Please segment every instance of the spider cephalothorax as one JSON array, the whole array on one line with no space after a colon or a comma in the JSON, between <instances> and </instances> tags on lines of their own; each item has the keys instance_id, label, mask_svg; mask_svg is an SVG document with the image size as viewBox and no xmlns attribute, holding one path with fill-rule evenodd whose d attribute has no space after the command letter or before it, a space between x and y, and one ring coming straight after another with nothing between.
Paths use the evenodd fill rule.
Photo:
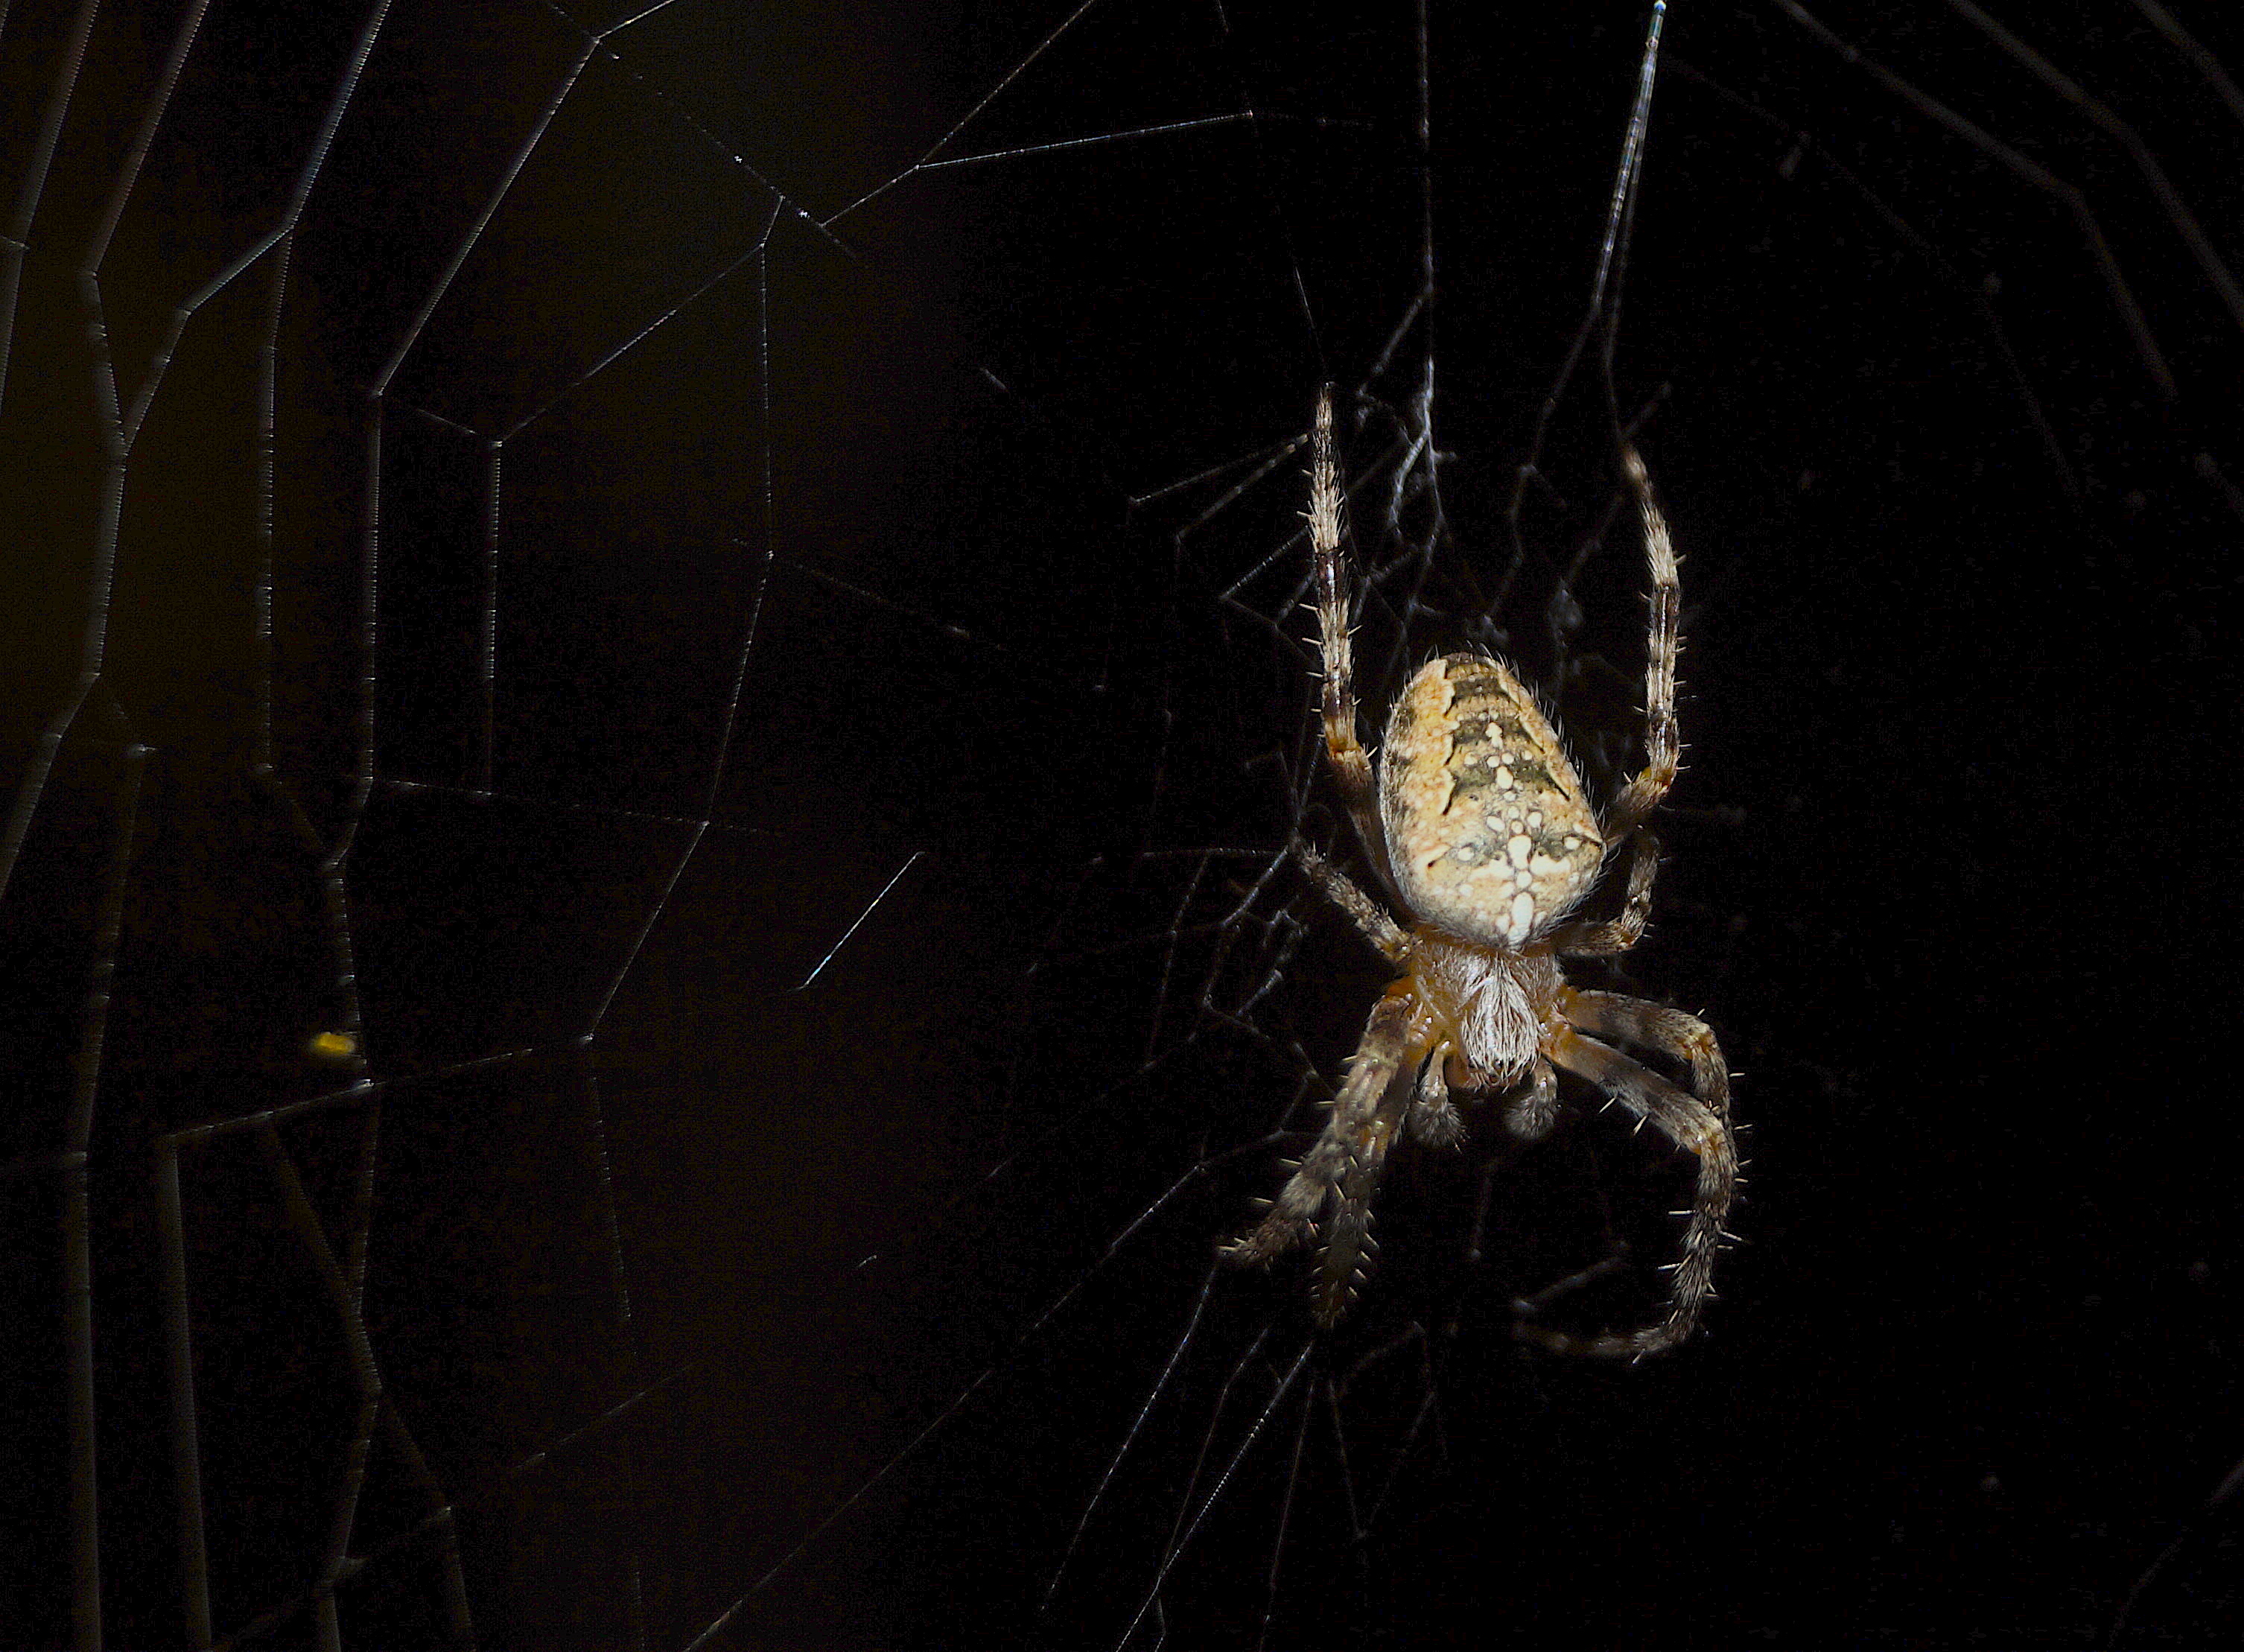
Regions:
<instances>
[{"instance_id":1,"label":"spider cephalothorax","mask_svg":"<svg viewBox=\"0 0 2244 1652\"><path fill-rule=\"evenodd\" d=\"M1353 1296L1368 1250L1371 1195L1398 1127L1436 1146L1455 1142L1463 1131L1452 1090L1502 1095L1508 1127L1528 1140L1546 1134L1556 1114L1558 1069L1575 1073L1697 1157L1700 1181L1666 1317L1633 1333L1580 1337L1523 1324L1522 1334L1565 1351L1633 1357L1671 1346L1689 1336L1706 1298L1738 1171L1724 1063L1711 1031L1697 1018L1638 999L1568 986L1558 959L1625 952L1642 936L1659 854L1645 823L1676 775L1680 745L1673 706L1680 585L1671 538L1639 457L1624 442L1622 468L1639 505L1651 577L1646 764L1599 821L1551 721L1509 667L1484 653L1449 654L1421 667L1391 708L1375 772L1358 735L1329 394L1320 398L1312 443L1310 531L1316 565L1327 756L1373 873L1409 921L1408 928L1306 843L1294 851L1308 875L1401 972L1374 1010L1324 1129L1258 1226L1227 1249L1235 1260L1260 1263L1318 1236L1324 1250L1313 1304L1321 1324L1335 1322ZM1626 850L1630 869L1620 916L1605 921L1569 921L1612 853ZM1690 1066L1691 1094L1600 1040L1598 1035L1653 1050Z\"/></svg>"}]
</instances>

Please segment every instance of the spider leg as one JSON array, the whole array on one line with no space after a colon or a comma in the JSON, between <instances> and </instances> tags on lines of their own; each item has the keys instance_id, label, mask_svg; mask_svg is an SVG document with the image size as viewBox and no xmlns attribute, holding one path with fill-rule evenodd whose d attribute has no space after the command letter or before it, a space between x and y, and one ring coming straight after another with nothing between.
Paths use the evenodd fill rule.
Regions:
<instances>
[{"instance_id":1,"label":"spider leg","mask_svg":"<svg viewBox=\"0 0 2244 1652\"><path fill-rule=\"evenodd\" d=\"M1416 1111L1416 1087L1391 1081L1380 1097L1370 1121L1362 1131L1335 1191L1336 1197L1327 1229L1318 1278L1312 1292L1312 1312L1320 1326L1329 1329L1338 1322L1354 1299L1375 1245L1370 1236L1372 1203L1389 1148L1404 1118Z\"/></svg>"},{"instance_id":2,"label":"spider leg","mask_svg":"<svg viewBox=\"0 0 2244 1652\"><path fill-rule=\"evenodd\" d=\"M1332 434L1331 394L1328 386L1320 391L1311 443L1309 531L1316 565L1317 604L1322 684L1321 699L1327 757L1361 843L1382 881L1391 882L1371 762L1361 741L1354 691L1349 602L1342 546L1342 503Z\"/></svg>"},{"instance_id":3,"label":"spider leg","mask_svg":"<svg viewBox=\"0 0 2244 1652\"><path fill-rule=\"evenodd\" d=\"M1617 919L1570 923L1553 931L1546 942L1551 951L1568 957L1608 956L1629 951L1640 940L1648 917L1659 858L1659 842L1650 832L1639 830L1633 837L1629 879L1621 913Z\"/></svg>"},{"instance_id":4,"label":"spider leg","mask_svg":"<svg viewBox=\"0 0 2244 1652\"><path fill-rule=\"evenodd\" d=\"M1668 1311L1659 1322L1629 1334L1577 1337L1526 1323L1516 1326L1517 1335L1563 1353L1636 1358L1673 1346L1688 1337L1711 1291L1711 1274L1738 1176L1734 1141L1727 1121L1709 1107L1608 1046L1563 1026L1546 1039L1544 1049L1552 1062L1585 1078L1696 1156L1699 1162L1698 1190L1686 1229L1681 1260L1675 1268Z\"/></svg>"},{"instance_id":5,"label":"spider leg","mask_svg":"<svg viewBox=\"0 0 2244 1652\"><path fill-rule=\"evenodd\" d=\"M1725 1122L1729 1117L1729 1073L1713 1031L1704 1021L1686 1012L1621 994L1567 989L1561 996L1559 1011L1566 1022L1584 1032L1632 1043L1688 1063L1696 1096Z\"/></svg>"},{"instance_id":6,"label":"spider leg","mask_svg":"<svg viewBox=\"0 0 2244 1652\"><path fill-rule=\"evenodd\" d=\"M1322 1132L1257 1227L1224 1249L1227 1259L1243 1263L1262 1263L1309 1240L1328 1202L1338 1205L1328 1234L1325 1262L1315 1307L1320 1322L1329 1325L1342 1312L1368 1244L1369 1197L1400 1118L1401 1104L1387 1104L1405 1061L1422 1038L1416 995L1400 985L1375 1005Z\"/></svg>"},{"instance_id":7,"label":"spider leg","mask_svg":"<svg viewBox=\"0 0 2244 1652\"><path fill-rule=\"evenodd\" d=\"M1680 741L1674 704L1680 621L1680 572L1669 527L1657 501L1646 469L1632 444L1623 441L1621 467L1639 504L1651 581L1646 691L1646 765L1624 789L1604 824L1608 842L1620 842L1645 823L1672 786L1680 765Z\"/></svg>"},{"instance_id":8,"label":"spider leg","mask_svg":"<svg viewBox=\"0 0 2244 1652\"><path fill-rule=\"evenodd\" d=\"M1306 843L1296 842L1293 852L1304 872L1327 897L1354 920L1359 929L1389 961L1399 968L1408 965L1413 949L1409 934L1373 899Z\"/></svg>"}]
</instances>

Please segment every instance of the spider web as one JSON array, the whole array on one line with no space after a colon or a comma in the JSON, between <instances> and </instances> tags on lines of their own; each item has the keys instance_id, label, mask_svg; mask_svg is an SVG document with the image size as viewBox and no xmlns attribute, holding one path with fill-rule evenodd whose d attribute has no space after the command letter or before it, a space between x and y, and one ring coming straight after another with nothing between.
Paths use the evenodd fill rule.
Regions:
<instances>
[{"instance_id":1,"label":"spider web","mask_svg":"<svg viewBox=\"0 0 2244 1652\"><path fill-rule=\"evenodd\" d=\"M1382 1269L1347 1326L1310 1337L1298 1269L1233 1276L1211 1259L1327 1095L1380 974L1286 866L1290 838L1345 842L1318 783L1304 626L1301 432L1318 381L1339 385L1371 707L1434 648L1499 649L1550 695L1599 795L1632 764L1643 621L1639 555L1611 475L1613 417L1638 429L1686 549L1686 782L1669 810L1658 931L1614 981L1713 1015L1776 1166L1846 1163L1890 978L1820 893L1824 782L1857 796L1889 768L1824 758L1901 707L1864 674L1886 659L1963 679L1986 627L2070 636L1972 549L2034 531L2075 571L2109 541L2186 545L2236 517L2233 432L2212 410L2236 375L2236 98L2209 20L2146 4L2060 7L2026 44L1970 7L1675 9L1628 241L1602 302L1626 307L1609 392L1588 316L1646 44L1639 5L1479 20L1359 6L749 7L24 5L2 10L0 387L12 809L0 847L9 1112L4 1598L28 1645L1205 1645L1423 1639L1453 1616L1679 1644L1827 1624L1747 1588L1677 1630L1659 1605L1747 1545L1822 1575L1754 1507L1789 1401L1756 1303L1808 1299L1848 1264L1805 1219L1834 1172L1779 1171L1702 1351L1638 1372L1551 1367L1512 1344L1513 1302L1616 1324L1655 1302L1683 1176L1666 1154L1588 1115L1531 1154L1401 1156L1381 1201ZM2066 1630L2111 1622L2188 1500L2158 1487L2056 1533L2012 1580L2041 1604L1968 1621ZM2197 1529L2136 1618L2187 1627L2233 1607ZM1865 1638L1921 1621L1930 1585L1893 1581L1852 1608ZM1615 1510L1694 1511L1647 1550ZM2211 1431L2169 1446L2201 1479L2225 1446ZM2090 1526L2125 1557L2072 1582ZM1905 620L1932 569L1947 628Z\"/></svg>"}]
</instances>

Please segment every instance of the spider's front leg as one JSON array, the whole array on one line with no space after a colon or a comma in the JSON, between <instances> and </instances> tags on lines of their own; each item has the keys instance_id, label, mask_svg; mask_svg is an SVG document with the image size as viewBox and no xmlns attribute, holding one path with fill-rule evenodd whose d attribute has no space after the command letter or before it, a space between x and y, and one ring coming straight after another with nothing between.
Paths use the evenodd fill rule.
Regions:
<instances>
[{"instance_id":1,"label":"spider's front leg","mask_svg":"<svg viewBox=\"0 0 2244 1652\"><path fill-rule=\"evenodd\" d=\"M1734 1134L1727 1120L1727 1080L1705 1100L1688 1094L1608 1046L1563 1026L1544 1043L1551 1061L1587 1080L1698 1159L1698 1188L1686 1228L1681 1260L1675 1265L1668 1310L1662 1320L1632 1333L1578 1337L1525 1323L1517 1326L1519 1336L1563 1353L1634 1359L1673 1346L1688 1338L1712 1290L1712 1270L1724 1236L1722 1223L1734 1195L1739 1170ZM1575 1001L1591 997L1611 999L1614 995L1575 994ZM1714 1065L1720 1066L1720 1052L1711 1052Z\"/></svg>"},{"instance_id":2,"label":"spider's front leg","mask_svg":"<svg viewBox=\"0 0 2244 1652\"><path fill-rule=\"evenodd\" d=\"M1561 995L1560 1008L1565 1020L1578 1030L1648 1048L1690 1066L1695 1095L1722 1121L1729 1119L1729 1073L1713 1030L1702 1019L1681 1011L1622 994L1568 988Z\"/></svg>"},{"instance_id":3,"label":"spider's front leg","mask_svg":"<svg viewBox=\"0 0 2244 1652\"><path fill-rule=\"evenodd\" d=\"M1369 1247L1369 1206L1384 1161L1413 1088L1396 1082L1408 1060L1423 1057L1427 1046L1421 1005L1407 984L1398 984L1375 1005L1323 1130L1256 1228L1223 1249L1227 1260L1260 1264L1311 1240L1321 1213L1330 1210L1313 1310L1320 1324L1329 1326L1344 1312Z\"/></svg>"}]
</instances>

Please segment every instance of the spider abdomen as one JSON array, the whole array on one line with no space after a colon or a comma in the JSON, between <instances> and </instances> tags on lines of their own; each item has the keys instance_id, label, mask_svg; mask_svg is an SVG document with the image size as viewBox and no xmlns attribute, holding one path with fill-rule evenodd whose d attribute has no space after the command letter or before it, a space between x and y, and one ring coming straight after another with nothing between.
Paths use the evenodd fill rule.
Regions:
<instances>
[{"instance_id":1,"label":"spider abdomen","mask_svg":"<svg viewBox=\"0 0 2244 1652\"><path fill-rule=\"evenodd\" d=\"M1379 761L1381 814L1399 894L1415 915L1469 941L1517 949L1553 925L1585 895L1597 876L1605 850L1594 812L1550 721L1511 671L1490 656L1465 653L1436 659L1419 670L1391 708Z\"/></svg>"}]
</instances>

